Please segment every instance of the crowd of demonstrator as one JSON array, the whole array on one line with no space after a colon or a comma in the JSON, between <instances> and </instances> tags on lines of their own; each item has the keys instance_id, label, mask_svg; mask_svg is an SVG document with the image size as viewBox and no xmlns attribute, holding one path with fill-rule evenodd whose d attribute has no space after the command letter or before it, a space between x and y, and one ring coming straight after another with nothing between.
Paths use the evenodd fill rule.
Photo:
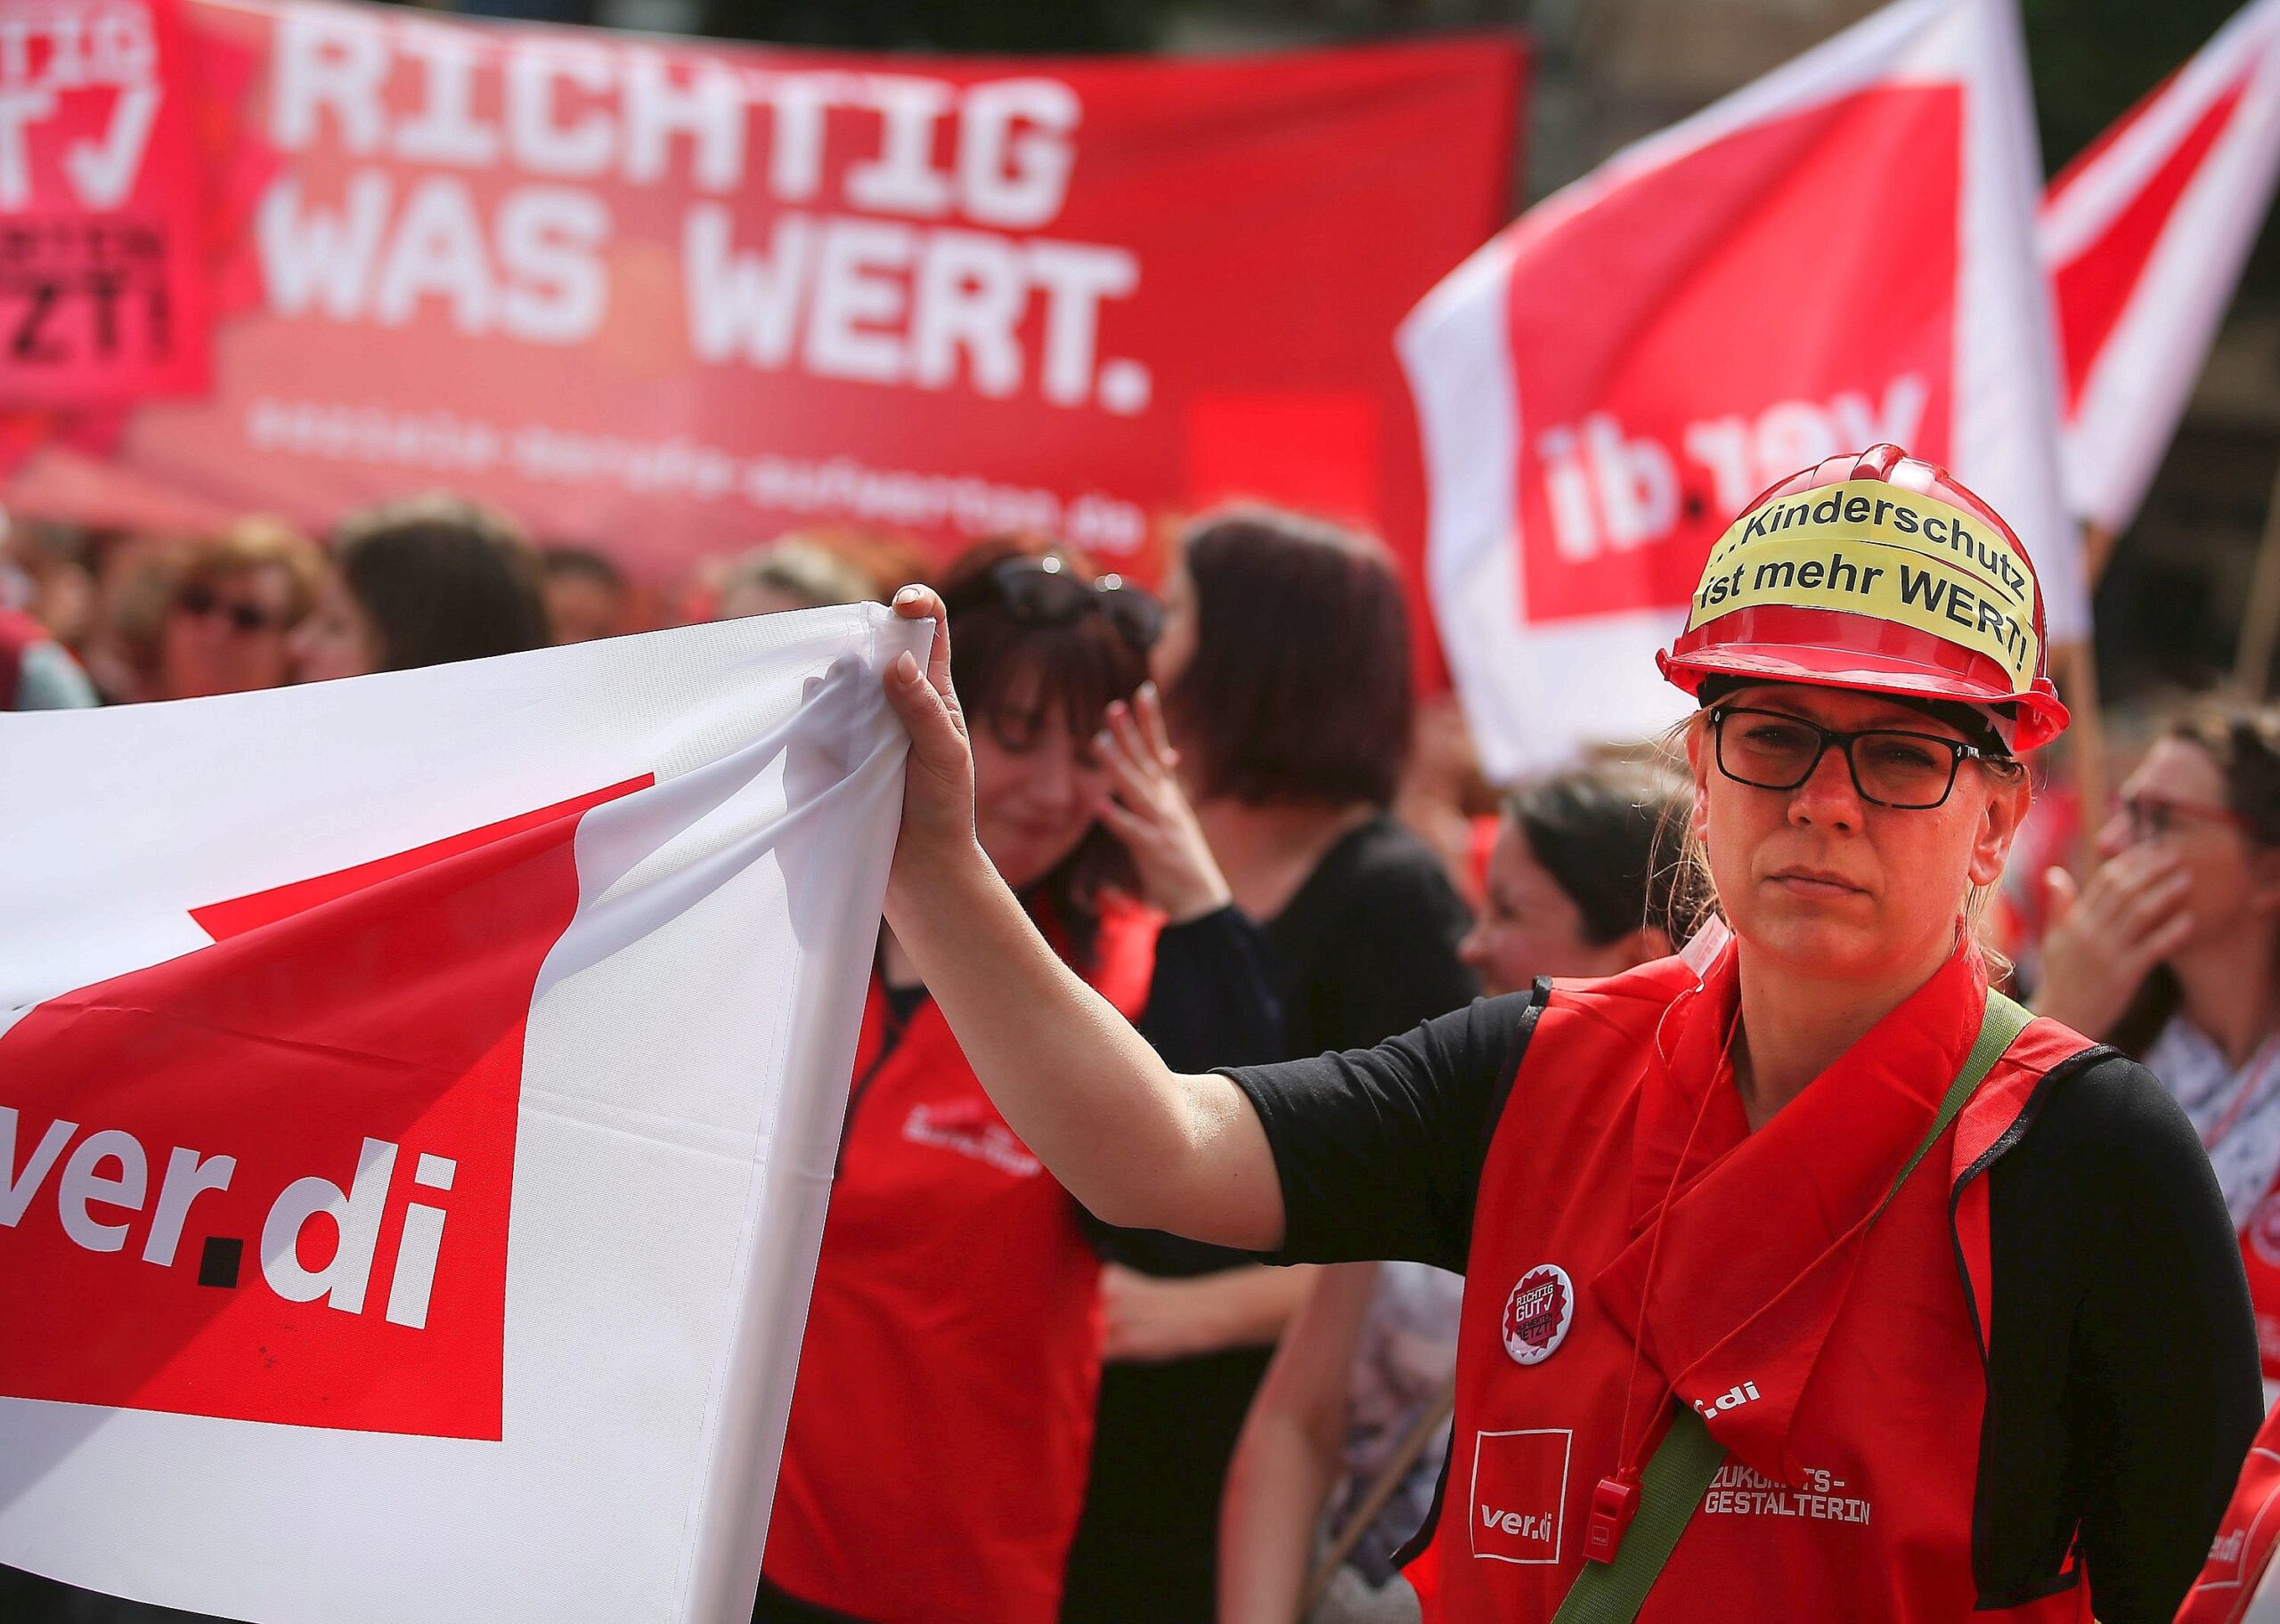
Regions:
<instances>
[{"instance_id":1,"label":"crowd of demonstrator","mask_svg":"<svg viewBox=\"0 0 2280 1624\"><path fill-rule=\"evenodd\" d=\"M0 710L213 696L379 670L409 669L682 623L878 597L922 568L924 555L908 545L861 535L794 538L710 565L672 597L631 581L605 553L576 546L533 547L503 515L440 493L390 502L346 516L321 544L278 520L253 516L192 539L159 539L19 524L0 545Z\"/></svg>"},{"instance_id":2,"label":"crowd of demonstrator","mask_svg":"<svg viewBox=\"0 0 2280 1624\"><path fill-rule=\"evenodd\" d=\"M1417 1263L1281 1269L1168 1235L1110 1229L1086 1214L1003 1124L893 933L881 930L756 1620L1347 1623L1415 1617L1395 1554L1425 1516L1445 1449L1460 1280ZM981 843L1057 951L1183 1073L1365 1046L1535 978L1608 976L1670 953L1699 921L1677 853L1689 785L1644 751L1490 793L1467 768L1447 711L1421 729L1402 587L1385 551L1368 537L1272 508L1242 507L1198 519L1156 594L1044 541L1006 539L974 548L936 575L953 629L954 677L973 734ZM353 515L322 545L269 519L167 544L20 530L0 564L0 709L192 698L501 654L669 624L875 598L927 569L915 549L869 537L791 537L713 570L682 601L664 602L593 550L531 548L505 519L464 500L427 496ZM2244 1246L2270 1378L2280 1367L2280 718L2242 712L2182 716L2144 756L2095 840L2102 862L2082 881L2037 878L2015 951L2039 1007L2146 1060L2199 1128ZM0 1605L12 1619L148 1616L0 1572Z\"/></svg>"}]
</instances>

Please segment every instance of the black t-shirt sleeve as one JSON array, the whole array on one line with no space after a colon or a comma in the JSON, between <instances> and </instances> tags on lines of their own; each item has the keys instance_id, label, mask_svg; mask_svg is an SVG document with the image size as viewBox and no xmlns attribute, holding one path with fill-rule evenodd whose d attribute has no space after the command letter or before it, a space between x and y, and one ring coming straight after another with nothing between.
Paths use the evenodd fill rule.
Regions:
<instances>
[{"instance_id":1,"label":"black t-shirt sleeve","mask_svg":"<svg viewBox=\"0 0 2280 1624\"><path fill-rule=\"evenodd\" d=\"M1268 1062L1283 1053L1281 1004L1274 988L1271 951L1262 930L1232 905L1193 921L1164 927L1159 935L1148 1000L1136 1027L1174 1072L1197 1073L1217 1067ZM1100 1256L1155 1276L1193 1276L1248 1263L1250 1255L1162 1232L1112 1228L1083 1213L1083 1223Z\"/></svg>"},{"instance_id":2,"label":"black t-shirt sleeve","mask_svg":"<svg viewBox=\"0 0 2280 1624\"><path fill-rule=\"evenodd\" d=\"M1153 970L1146 1003L1136 1027L1173 1071L1193 1073L1222 1066L1264 1063L1282 1055L1282 1009L1274 988L1271 950L1261 930L1232 904L1195 920L1166 926L1157 937Z\"/></svg>"},{"instance_id":3,"label":"black t-shirt sleeve","mask_svg":"<svg viewBox=\"0 0 2280 1624\"><path fill-rule=\"evenodd\" d=\"M2197 1133L2155 1078L2136 1063L2111 1053L2049 1080L2029 1138L1989 1173L1995 1312L1975 1553L1986 1603L2060 1565L2079 1519L2080 1552L2101 1624L2167 1624L2201 1567L2263 1412L2256 1334L2236 1237Z\"/></svg>"},{"instance_id":4,"label":"black t-shirt sleeve","mask_svg":"<svg viewBox=\"0 0 2280 1624\"><path fill-rule=\"evenodd\" d=\"M1486 1139L1534 1021L1538 995L1524 993L1478 1000L1369 1049L1349 1050L1284 1064L1226 1070L1250 1100L1265 1127L1279 1173L1287 1228L1278 1262L1327 1262L1410 1259L1461 1272L1465 1265L1474 1201Z\"/></svg>"}]
</instances>

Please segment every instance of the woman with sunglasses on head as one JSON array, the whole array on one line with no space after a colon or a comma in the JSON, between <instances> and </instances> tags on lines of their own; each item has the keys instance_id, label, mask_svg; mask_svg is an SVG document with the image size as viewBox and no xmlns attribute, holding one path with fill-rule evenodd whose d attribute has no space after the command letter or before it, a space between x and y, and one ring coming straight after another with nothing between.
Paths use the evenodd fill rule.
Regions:
<instances>
[{"instance_id":1,"label":"woman with sunglasses on head","mask_svg":"<svg viewBox=\"0 0 2280 1624\"><path fill-rule=\"evenodd\" d=\"M771 1521L756 1620L912 1624L1050 1624L1059 1607L1065 1559L1083 1496L1101 1355L1099 1266L1077 1206L989 1102L930 991L934 971L916 962L891 925L881 933ZM1278 1017L1256 930L1236 911L1171 775L1145 675L1160 616L1152 598L1068 555L997 542L972 550L951 568L941 596L959 635L954 667L973 722L967 827L978 859L1055 963L1184 1068L1277 1053Z\"/></svg>"},{"instance_id":2,"label":"woman with sunglasses on head","mask_svg":"<svg viewBox=\"0 0 2280 1624\"><path fill-rule=\"evenodd\" d=\"M1151 656L1182 779L1237 905L1260 925L1272 947L1288 1058L1372 1044L1469 1000L1478 989L1457 952L1469 921L1438 855L1390 815L1413 728L1407 605L1390 555L1372 538L1294 514L1250 505L1204 515L1189 530L1165 589L1165 629ZM1064 1624L1145 1624L1210 1617L1216 1584L1218 1512L1228 1461L1277 1339L1308 1287L1303 1274L1262 1268L1248 1256L1157 1234L1113 1234L1103 1241L1111 1338L1087 1502L1071 1563Z\"/></svg>"},{"instance_id":3,"label":"woman with sunglasses on head","mask_svg":"<svg viewBox=\"0 0 2280 1624\"><path fill-rule=\"evenodd\" d=\"M1450 1624L1587 1617L1668 1624L1777 1620L2167 1621L2202 1562L2260 1413L2252 1324L2229 1222L2190 1124L2144 1068L1994 995L1971 928L1975 893L1996 881L2032 793L2019 759L2066 723L2042 663L2040 591L2024 550L1994 512L1939 470L1885 445L1809 469L1766 492L1718 542L1663 671L1699 704L1682 733L1696 792L1690 820L1728 929L1626 974L1483 1000L1372 1049L1206 1075L1174 1073L1055 959L974 850L970 758L945 655L896 662L886 686L914 740L887 913L1006 1118L1074 1193L1103 1218L1319 1263L1403 1256L1464 1271L1451 1462L1429 1552ZM910 589L898 613L935 614L931 595Z\"/></svg>"},{"instance_id":4,"label":"woman with sunglasses on head","mask_svg":"<svg viewBox=\"0 0 2280 1624\"><path fill-rule=\"evenodd\" d=\"M2140 1059L2184 1108L2206 1147L2243 1249L2268 1382L2280 1379L2280 715L2214 710L2176 720L2156 741L2130 776L2097 840L2103 864L2079 892L2063 870L2048 875L2052 906L2036 1006L2044 1012Z\"/></svg>"}]
</instances>

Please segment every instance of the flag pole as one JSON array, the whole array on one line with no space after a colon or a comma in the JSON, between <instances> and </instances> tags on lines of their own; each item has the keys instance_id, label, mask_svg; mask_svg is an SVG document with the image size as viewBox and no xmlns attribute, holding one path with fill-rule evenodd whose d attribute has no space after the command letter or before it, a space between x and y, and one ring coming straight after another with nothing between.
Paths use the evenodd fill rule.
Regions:
<instances>
[{"instance_id":1,"label":"flag pole","mask_svg":"<svg viewBox=\"0 0 2280 1624\"><path fill-rule=\"evenodd\" d=\"M2233 675L2233 686L2242 697L2252 703L2261 703L2268 694L2276 646L2280 644L2280 466L2276 468L2251 578Z\"/></svg>"},{"instance_id":2,"label":"flag pole","mask_svg":"<svg viewBox=\"0 0 2280 1624\"><path fill-rule=\"evenodd\" d=\"M2078 874L2087 876L2097 862L2092 842L2105 809L2109 768L2107 745L2097 677L2094 640L2086 639L2056 646L2052 651L2053 677L2072 717L2066 737L2073 780L2080 799L2080 823L2072 866Z\"/></svg>"}]
</instances>

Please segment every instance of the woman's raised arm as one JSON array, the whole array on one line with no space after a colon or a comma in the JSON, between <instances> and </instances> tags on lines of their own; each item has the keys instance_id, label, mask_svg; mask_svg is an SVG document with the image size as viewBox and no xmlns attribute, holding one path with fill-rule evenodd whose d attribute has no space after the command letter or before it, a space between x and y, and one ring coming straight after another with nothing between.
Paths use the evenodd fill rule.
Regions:
<instances>
[{"instance_id":1,"label":"woman's raised arm","mask_svg":"<svg viewBox=\"0 0 2280 1624\"><path fill-rule=\"evenodd\" d=\"M946 1018L967 1060L1008 1124L1081 1204L1111 1225L1166 1230L1217 1245L1264 1251L1281 1245L1285 1224L1281 1192L1266 1133L1248 1098L1224 1076L1174 1075L1122 1017L1059 960L986 857L974 833L973 751L950 678L949 635L940 599L930 589L908 586L895 597L893 612L907 619L933 618L937 629L924 668L906 654L888 670L885 692L911 736L904 812L886 895L886 921Z\"/></svg>"}]
</instances>

